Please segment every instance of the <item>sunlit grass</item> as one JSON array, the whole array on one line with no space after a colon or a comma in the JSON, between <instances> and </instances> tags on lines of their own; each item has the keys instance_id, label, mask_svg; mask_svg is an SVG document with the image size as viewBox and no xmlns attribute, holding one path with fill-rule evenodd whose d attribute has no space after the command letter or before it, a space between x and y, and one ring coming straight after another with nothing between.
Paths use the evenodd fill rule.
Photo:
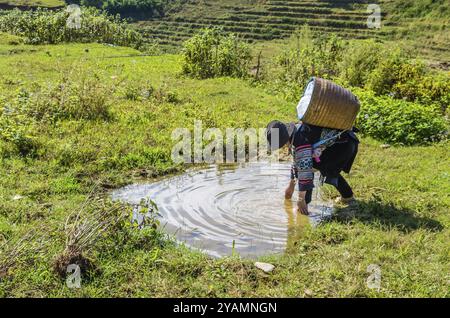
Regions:
<instances>
[{"instance_id":1,"label":"sunlit grass","mask_svg":"<svg viewBox=\"0 0 450 318\"><path fill-rule=\"evenodd\" d=\"M0 5L2 4L6 4L10 6L17 6L36 7L44 7L51 8L60 7L65 5L65 1L63 0L0 0Z\"/></svg>"},{"instance_id":2,"label":"sunlit grass","mask_svg":"<svg viewBox=\"0 0 450 318\"><path fill-rule=\"evenodd\" d=\"M68 297L133 296L151 297L278 296L352 296L375 297L387 296L448 297L450 178L448 143L417 147L399 147L381 148L381 142L363 138L359 156L349 179L360 202L356 208L340 210L333 220L316 228L308 229L289 255L262 257L277 266L273 274L267 275L256 269L251 261L232 258L213 260L197 252L191 251L165 240L161 243L151 235L138 233L113 248L104 249L98 246L111 246L110 238L102 238L88 256L94 260L101 272L88 280L82 280L82 289L69 289L52 268L53 261L64 250L65 238L63 229L67 216L81 207L94 185L99 185L98 195L107 196L109 190L148 176L164 175L183 169L167 160L172 144L170 133L176 127L192 127L194 119L201 119L206 126L229 127L263 127L272 119L295 120L295 106L244 80L223 78L199 81L180 76L180 59L177 55L141 56L137 50L96 44L75 44L48 46L11 45L0 41L0 102L10 101L22 88L31 92L58 82L63 74L71 74L76 82L81 74L98 73L102 85L115 88L111 97L111 118L107 120L61 120L54 123L42 123L32 132L39 146L37 157L27 159L14 154L0 160L0 243L14 242L34 228L39 232L43 247L37 254L31 247L0 281L0 296ZM380 292L367 288L367 267L372 264L380 265L382 276ZM145 94L150 86L162 93L148 99ZM324 193L332 199L338 194L327 186ZM177 98L169 101L163 95L168 93Z\"/></svg>"}]
</instances>

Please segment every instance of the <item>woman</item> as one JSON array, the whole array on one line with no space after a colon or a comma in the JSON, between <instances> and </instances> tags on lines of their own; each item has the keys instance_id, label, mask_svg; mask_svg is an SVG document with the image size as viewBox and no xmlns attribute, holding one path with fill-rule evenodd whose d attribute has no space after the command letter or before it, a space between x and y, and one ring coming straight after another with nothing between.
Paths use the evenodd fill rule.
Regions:
<instances>
[{"instance_id":1,"label":"woman","mask_svg":"<svg viewBox=\"0 0 450 318\"><path fill-rule=\"evenodd\" d=\"M310 125L304 123L298 124L291 123L285 124L279 121L272 121L267 128L267 137L271 150L276 150L286 145L289 147L294 159L291 175L291 181L286 191L286 198L291 199L294 192L296 183L298 183L299 191L299 198L298 203L299 211L303 214L308 215L308 205L311 201L312 197L312 191L314 187L314 173L313 169L319 170L325 183L333 185L340 192L342 202L349 202L353 200L353 191L345 179L341 176L342 171L349 173L358 151L358 147L359 141L355 134L354 130L348 131L341 131Z\"/></svg>"}]
</instances>

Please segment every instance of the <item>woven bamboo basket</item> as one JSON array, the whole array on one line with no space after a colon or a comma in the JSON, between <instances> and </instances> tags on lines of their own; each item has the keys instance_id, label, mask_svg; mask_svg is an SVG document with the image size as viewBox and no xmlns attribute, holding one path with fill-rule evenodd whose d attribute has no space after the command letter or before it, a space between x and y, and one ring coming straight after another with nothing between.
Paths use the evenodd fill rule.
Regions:
<instances>
[{"instance_id":1,"label":"woven bamboo basket","mask_svg":"<svg viewBox=\"0 0 450 318\"><path fill-rule=\"evenodd\" d=\"M351 129L354 124L357 115L360 109L360 104L356 96L346 89L328 80L316 77L311 79L309 84L314 86L307 86L312 89L311 98L309 104L303 106L301 111L299 111L299 119L305 123L322 127L344 130Z\"/></svg>"}]
</instances>

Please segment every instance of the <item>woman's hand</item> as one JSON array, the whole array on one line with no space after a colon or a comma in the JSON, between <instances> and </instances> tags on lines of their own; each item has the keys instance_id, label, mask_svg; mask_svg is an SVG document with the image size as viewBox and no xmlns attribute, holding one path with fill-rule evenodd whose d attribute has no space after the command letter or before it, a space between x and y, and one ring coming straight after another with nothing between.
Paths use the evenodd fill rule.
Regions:
<instances>
[{"instance_id":1,"label":"woman's hand","mask_svg":"<svg viewBox=\"0 0 450 318\"><path fill-rule=\"evenodd\" d=\"M306 192L301 192L299 193L298 204L298 208L300 213L304 215L309 215L308 208L308 206L306 202Z\"/></svg>"}]
</instances>

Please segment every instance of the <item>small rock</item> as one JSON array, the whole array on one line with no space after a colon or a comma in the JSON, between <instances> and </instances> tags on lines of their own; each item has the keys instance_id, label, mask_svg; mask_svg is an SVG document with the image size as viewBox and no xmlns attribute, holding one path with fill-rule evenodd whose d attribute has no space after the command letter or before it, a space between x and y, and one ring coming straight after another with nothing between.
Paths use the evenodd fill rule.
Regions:
<instances>
[{"instance_id":1,"label":"small rock","mask_svg":"<svg viewBox=\"0 0 450 318\"><path fill-rule=\"evenodd\" d=\"M388 144L384 144L380 146L382 149L387 149L391 147L392 146Z\"/></svg>"},{"instance_id":2,"label":"small rock","mask_svg":"<svg viewBox=\"0 0 450 318\"><path fill-rule=\"evenodd\" d=\"M309 289L305 289L304 292L305 296L307 297L311 297L313 296L313 292Z\"/></svg>"},{"instance_id":3,"label":"small rock","mask_svg":"<svg viewBox=\"0 0 450 318\"><path fill-rule=\"evenodd\" d=\"M19 200L24 198L24 197L20 195L14 195L12 198L12 200L16 200L14 201Z\"/></svg>"},{"instance_id":4,"label":"small rock","mask_svg":"<svg viewBox=\"0 0 450 318\"><path fill-rule=\"evenodd\" d=\"M268 273L272 272L275 268L275 266L271 264L267 263L256 262L255 265L258 269L260 269L265 272Z\"/></svg>"}]
</instances>

